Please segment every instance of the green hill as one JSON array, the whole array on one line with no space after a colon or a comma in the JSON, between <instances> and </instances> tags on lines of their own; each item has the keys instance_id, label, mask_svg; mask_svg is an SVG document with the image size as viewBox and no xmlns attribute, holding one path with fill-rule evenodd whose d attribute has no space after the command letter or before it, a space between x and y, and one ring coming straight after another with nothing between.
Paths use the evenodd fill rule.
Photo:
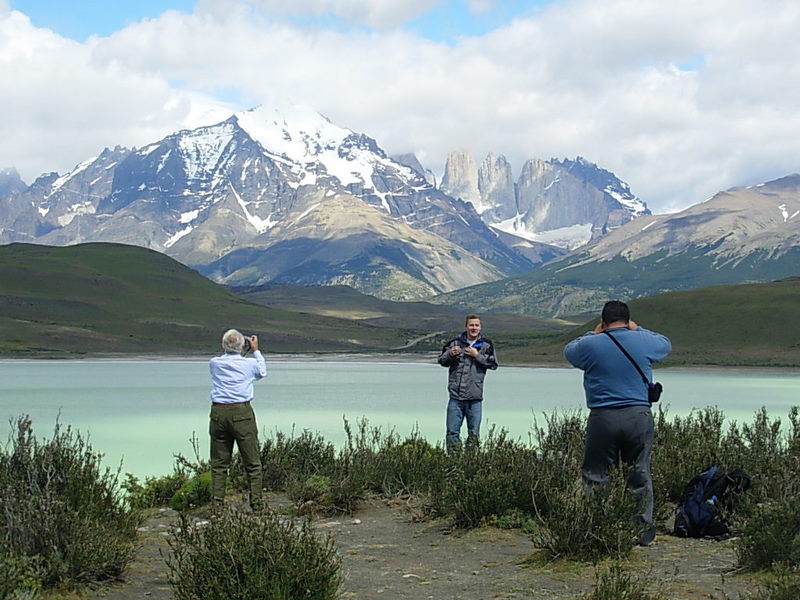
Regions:
<instances>
[{"instance_id":1,"label":"green hill","mask_svg":"<svg viewBox=\"0 0 800 600\"><path fill-rule=\"evenodd\" d=\"M320 289L285 286L251 289L246 296L271 307L251 303L166 256L140 247L116 244L94 243L68 247L54 247L25 244L0 245L0 356L64 356L129 354L208 354L218 351L220 334L230 326L259 336L266 352L353 352L378 353L403 348L412 351L438 349L440 342L463 325L462 310L420 303L387 302L343 288ZM665 333L673 342L673 352L666 364L781 366L800 366L800 277L769 283L720 286L657 295L630 301L633 318L643 326ZM496 341L503 364L565 364L561 353L565 342L594 327L595 319L573 329L568 323L525 316L485 313L486 332Z\"/></svg>"},{"instance_id":2,"label":"green hill","mask_svg":"<svg viewBox=\"0 0 800 600\"><path fill-rule=\"evenodd\" d=\"M394 348L425 333L412 329L381 328L349 320L268 308L250 303L165 255L135 246L103 243L93 243L66 247L57 247L23 244L0 245L0 356L70 356L87 354L208 353L218 351L221 334L230 327L259 335L263 349L268 352L376 352Z\"/></svg>"},{"instance_id":3,"label":"green hill","mask_svg":"<svg viewBox=\"0 0 800 600\"><path fill-rule=\"evenodd\" d=\"M350 319L377 326L398 328L411 327L432 332L437 331L453 332L462 330L465 317L471 310L424 302L398 302L386 300L362 293L348 286L304 286L285 284L269 284L256 287L231 287L231 291L254 303L277 308L289 309L316 314ZM491 335L523 331L562 331L579 322L510 313L493 313L483 315L484 326Z\"/></svg>"},{"instance_id":4,"label":"green hill","mask_svg":"<svg viewBox=\"0 0 800 600\"><path fill-rule=\"evenodd\" d=\"M665 293L629 301L632 318L644 327L661 332L671 339L674 349L664 365L779 366L800 367L800 278L795 277L775 282L718 286L714 286L687 291ZM600 315L572 331L537 340L521 351L528 360L539 362L566 363L562 356L564 344L594 327Z\"/></svg>"}]
</instances>

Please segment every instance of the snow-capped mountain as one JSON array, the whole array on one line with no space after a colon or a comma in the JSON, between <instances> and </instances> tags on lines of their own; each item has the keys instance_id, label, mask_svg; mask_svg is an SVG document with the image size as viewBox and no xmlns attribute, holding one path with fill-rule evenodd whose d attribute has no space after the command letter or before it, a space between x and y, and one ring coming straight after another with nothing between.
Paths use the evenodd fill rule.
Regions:
<instances>
[{"instance_id":1,"label":"snow-capped mountain","mask_svg":"<svg viewBox=\"0 0 800 600\"><path fill-rule=\"evenodd\" d=\"M770 281L800 275L800 175L795 174L755 186L731 189L678 213L666 215L646 215L619 227L595 242L529 273L442 296L440 300L446 303L462 302L478 310L503 309L547 316L566 315L598 310L606 300L615 298L628 299L669 291L696 288L710 285Z\"/></svg>"},{"instance_id":2,"label":"snow-capped mountain","mask_svg":"<svg viewBox=\"0 0 800 600\"><path fill-rule=\"evenodd\" d=\"M314 111L298 107L277 109L258 107L211 126L177 132L139 149L114 148L83 162L69 174L41 176L27 191L0 200L0 242L22 241L61 245L92 241L111 241L135 244L162 251L222 282L257 285L273 281L312 283L347 283L358 289L393 299L417 298L522 272L532 267L531 262L502 242L481 220L470 204L454 199L433 187L421 173L388 157L372 138L337 126Z\"/></svg>"},{"instance_id":3,"label":"snow-capped mountain","mask_svg":"<svg viewBox=\"0 0 800 600\"><path fill-rule=\"evenodd\" d=\"M498 230L534 243L546 244L569 250L582 246L637 217L651 213L645 203L631 193L629 186L611 173L580 157L574 160L545 160L533 159L526 162L517 181L513 182L511 166L503 156L488 155L477 169L470 152L450 152L440 189L453 196L461 198L473 204L486 223Z\"/></svg>"}]
</instances>

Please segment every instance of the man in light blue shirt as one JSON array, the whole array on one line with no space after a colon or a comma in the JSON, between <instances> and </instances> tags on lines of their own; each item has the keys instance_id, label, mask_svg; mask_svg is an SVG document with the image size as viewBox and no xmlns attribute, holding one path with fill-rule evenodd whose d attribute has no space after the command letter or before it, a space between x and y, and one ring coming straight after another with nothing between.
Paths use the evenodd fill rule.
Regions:
<instances>
[{"instance_id":1,"label":"man in light blue shirt","mask_svg":"<svg viewBox=\"0 0 800 600\"><path fill-rule=\"evenodd\" d=\"M654 424L648 397L648 388L637 370L609 336L613 336L626 350L648 379L652 381L652 364L666 357L671 350L671 343L665 336L638 326L630 317L628 306L621 301L609 301L603 308L601 320L593 330L567 344L564 351L565 358L574 366L584 371L583 385L590 414L587 423L586 442L582 472L584 487L587 491L593 486L607 484L609 467L619 463L620 459L631 468L627 481L628 487L636 498L639 513L636 518L640 530L639 545L649 545L655 537L653 514L653 492L650 466L654 429Z\"/></svg>"},{"instance_id":2,"label":"man in light blue shirt","mask_svg":"<svg viewBox=\"0 0 800 600\"><path fill-rule=\"evenodd\" d=\"M209 363L212 387L210 395L211 405L209 432L211 444L210 459L212 478L212 502L222 505L225 495L225 488L235 441L248 479L250 507L254 510L262 510L262 471L256 419L251 404L253 396L253 382L267 375L265 359L259 350L257 336L253 335L246 338L238 330L232 329L225 332L222 339L224 354L211 359ZM250 358L242 355L247 343L254 355Z\"/></svg>"}]
</instances>

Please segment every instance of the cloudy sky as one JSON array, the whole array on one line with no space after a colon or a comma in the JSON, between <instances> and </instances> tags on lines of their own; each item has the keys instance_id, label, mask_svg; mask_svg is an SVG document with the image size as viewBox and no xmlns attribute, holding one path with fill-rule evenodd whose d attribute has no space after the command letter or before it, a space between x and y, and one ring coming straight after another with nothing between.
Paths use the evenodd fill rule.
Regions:
<instances>
[{"instance_id":1,"label":"cloudy sky","mask_svg":"<svg viewBox=\"0 0 800 600\"><path fill-rule=\"evenodd\" d=\"M15 166L27 183L46 171L65 172L110 145L141 146L176 130L217 122L252 106L296 103L311 106L338 125L373 136L388 153L415 152L426 167L441 175L448 150L469 149L480 161L489 151L510 159L516 177L526 159L583 156L618 175L656 212L676 211L729 187L754 184L800 171L800 5L796 0L330 0L139 0L135 2L36 0L0 0L0 110L2 117L0 168Z\"/></svg>"}]
</instances>

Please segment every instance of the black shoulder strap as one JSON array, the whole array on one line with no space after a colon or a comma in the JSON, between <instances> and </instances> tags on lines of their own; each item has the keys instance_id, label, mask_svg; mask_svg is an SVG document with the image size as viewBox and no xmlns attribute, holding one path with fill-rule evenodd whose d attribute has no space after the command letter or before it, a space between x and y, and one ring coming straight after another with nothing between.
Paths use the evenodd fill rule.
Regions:
<instances>
[{"instance_id":1,"label":"black shoulder strap","mask_svg":"<svg viewBox=\"0 0 800 600\"><path fill-rule=\"evenodd\" d=\"M607 331L602 332L607 335L622 352L633 365L641 376L643 381L647 386L650 382L634 359L630 355L616 338Z\"/></svg>"}]
</instances>

